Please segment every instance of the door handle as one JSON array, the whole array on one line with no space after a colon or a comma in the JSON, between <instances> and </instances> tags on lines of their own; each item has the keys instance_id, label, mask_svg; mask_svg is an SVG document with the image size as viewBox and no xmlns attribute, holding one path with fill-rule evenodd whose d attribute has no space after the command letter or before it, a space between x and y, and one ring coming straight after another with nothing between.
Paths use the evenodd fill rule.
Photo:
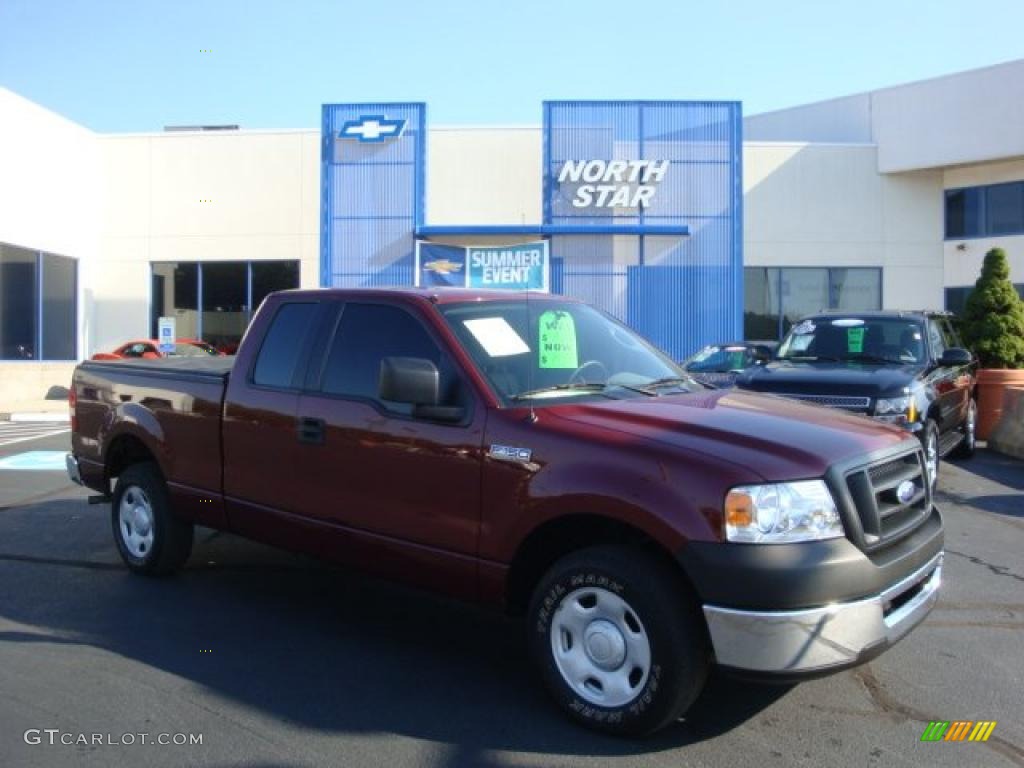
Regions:
<instances>
[{"instance_id":1,"label":"door handle","mask_svg":"<svg viewBox=\"0 0 1024 768\"><path fill-rule=\"evenodd\" d=\"M299 442L311 444L323 444L325 436L325 423L323 419L306 417L300 417L297 421L297 430Z\"/></svg>"}]
</instances>

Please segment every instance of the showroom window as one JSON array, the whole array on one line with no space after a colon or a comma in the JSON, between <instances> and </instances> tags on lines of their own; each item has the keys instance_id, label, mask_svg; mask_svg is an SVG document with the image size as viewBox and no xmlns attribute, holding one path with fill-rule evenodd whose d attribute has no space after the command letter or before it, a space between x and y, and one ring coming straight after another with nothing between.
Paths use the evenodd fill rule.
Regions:
<instances>
[{"instance_id":1,"label":"showroom window","mask_svg":"<svg viewBox=\"0 0 1024 768\"><path fill-rule=\"evenodd\" d=\"M955 239L1004 235L1024 234L1024 181L947 190L945 194L945 239Z\"/></svg>"},{"instance_id":2,"label":"showroom window","mask_svg":"<svg viewBox=\"0 0 1024 768\"><path fill-rule=\"evenodd\" d=\"M151 309L151 335L156 339L158 319L164 316L174 317L177 337L203 339L227 354L234 354L244 332L263 299L271 292L299 287L299 261L264 261L156 262L152 264Z\"/></svg>"},{"instance_id":3,"label":"showroom window","mask_svg":"<svg viewBox=\"0 0 1024 768\"><path fill-rule=\"evenodd\" d=\"M49 360L53 361L76 360L77 354L77 262L70 258L0 243L0 360Z\"/></svg>"},{"instance_id":4,"label":"showroom window","mask_svg":"<svg viewBox=\"0 0 1024 768\"><path fill-rule=\"evenodd\" d=\"M882 304L882 272L881 268L747 267L744 271L744 338L754 340L780 339L800 317L826 309L838 309L854 312L880 309Z\"/></svg>"},{"instance_id":5,"label":"showroom window","mask_svg":"<svg viewBox=\"0 0 1024 768\"><path fill-rule=\"evenodd\" d=\"M945 288L945 309L957 315L962 315L966 307L966 301L974 286L963 286L961 287L949 287ZM1018 293L1024 300L1024 283L1018 283L1013 285Z\"/></svg>"}]
</instances>

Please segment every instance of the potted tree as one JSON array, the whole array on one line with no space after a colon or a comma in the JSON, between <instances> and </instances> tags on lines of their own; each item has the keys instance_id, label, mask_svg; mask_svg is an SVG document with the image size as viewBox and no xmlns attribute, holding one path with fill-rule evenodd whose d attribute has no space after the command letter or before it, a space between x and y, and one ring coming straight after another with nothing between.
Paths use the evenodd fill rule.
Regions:
<instances>
[{"instance_id":1,"label":"potted tree","mask_svg":"<svg viewBox=\"0 0 1024 768\"><path fill-rule=\"evenodd\" d=\"M1009 277L1009 268L1005 252L1000 247L987 251L979 279L968 297L961 327L965 343L978 356L979 366L977 373L979 414L977 428L977 439L987 439L1001 416L1004 390L1010 386L1024 386L1024 303L1018 295Z\"/></svg>"}]
</instances>

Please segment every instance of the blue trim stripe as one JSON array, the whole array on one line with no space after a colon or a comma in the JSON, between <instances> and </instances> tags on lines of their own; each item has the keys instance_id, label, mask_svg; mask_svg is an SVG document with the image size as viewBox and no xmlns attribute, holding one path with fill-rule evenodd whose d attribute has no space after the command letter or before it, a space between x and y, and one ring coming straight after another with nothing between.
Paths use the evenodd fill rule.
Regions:
<instances>
[{"instance_id":1,"label":"blue trim stripe","mask_svg":"<svg viewBox=\"0 0 1024 768\"><path fill-rule=\"evenodd\" d=\"M561 224L546 224L544 225L430 225L417 227L416 235L420 237L453 236L499 236L540 235L544 236L557 235L653 235L687 237L691 234L687 225L657 225L635 224L609 225Z\"/></svg>"}]
</instances>

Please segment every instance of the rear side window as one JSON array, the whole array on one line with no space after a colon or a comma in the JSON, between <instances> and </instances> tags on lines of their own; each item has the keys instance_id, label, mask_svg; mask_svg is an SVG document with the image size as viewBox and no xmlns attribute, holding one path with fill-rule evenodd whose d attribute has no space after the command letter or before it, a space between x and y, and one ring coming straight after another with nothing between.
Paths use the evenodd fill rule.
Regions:
<instances>
[{"instance_id":1,"label":"rear side window","mask_svg":"<svg viewBox=\"0 0 1024 768\"><path fill-rule=\"evenodd\" d=\"M934 319L928 320L929 335L933 359L937 360L941 358L946 348L946 344L938 321Z\"/></svg>"},{"instance_id":2,"label":"rear side window","mask_svg":"<svg viewBox=\"0 0 1024 768\"><path fill-rule=\"evenodd\" d=\"M419 321L405 311L394 306L352 303L345 305L325 367L322 388L325 393L376 400L390 410L407 414L412 411L409 405L379 401L378 395L381 360L389 356L426 358L439 367L441 398L443 404L455 404L460 400L459 381L450 363Z\"/></svg>"},{"instance_id":3,"label":"rear side window","mask_svg":"<svg viewBox=\"0 0 1024 768\"><path fill-rule=\"evenodd\" d=\"M943 318L940 322L945 344L947 348L958 347L962 347L963 345L958 333L952 325L948 318Z\"/></svg>"},{"instance_id":4,"label":"rear side window","mask_svg":"<svg viewBox=\"0 0 1024 768\"><path fill-rule=\"evenodd\" d=\"M289 303L283 305L277 310L261 346L253 372L253 383L260 386L283 388L291 387L297 362L305 339L310 330L316 307L316 303Z\"/></svg>"}]
</instances>

